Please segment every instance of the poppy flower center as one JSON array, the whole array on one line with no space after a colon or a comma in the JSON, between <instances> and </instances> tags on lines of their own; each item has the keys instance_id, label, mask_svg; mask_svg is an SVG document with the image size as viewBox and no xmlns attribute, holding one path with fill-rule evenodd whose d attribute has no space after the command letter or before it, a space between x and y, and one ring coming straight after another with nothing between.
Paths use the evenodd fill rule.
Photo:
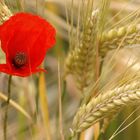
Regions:
<instances>
[{"instance_id":1,"label":"poppy flower center","mask_svg":"<svg viewBox=\"0 0 140 140\"><path fill-rule=\"evenodd\" d=\"M27 55L23 52L20 52L16 53L16 54L13 60L13 64L16 68L20 68L26 64L27 62Z\"/></svg>"}]
</instances>

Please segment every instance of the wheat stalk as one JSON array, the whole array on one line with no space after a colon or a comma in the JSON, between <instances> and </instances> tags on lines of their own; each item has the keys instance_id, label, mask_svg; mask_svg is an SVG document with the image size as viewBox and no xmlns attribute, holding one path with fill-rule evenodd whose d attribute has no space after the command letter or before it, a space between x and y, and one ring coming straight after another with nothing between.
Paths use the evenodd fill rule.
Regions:
<instances>
[{"instance_id":1,"label":"wheat stalk","mask_svg":"<svg viewBox=\"0 0 140 140\"><path fill-rule=\"evenodd\" d=\"M130 84L125 84L119 87L117 87L114 89L110 90L103 94L101 94L97 97L92 99L87 105L84 105L81 107L80 108L75 116L73 123L73 131L76 132L80 132L91 126L100 120L108 117L112 114L118 113L120 109L121 109L125 106L128 106L139 102L140 100L140 80L135 80L135 81L128 83Z\"/></svg>"}]
</instances>

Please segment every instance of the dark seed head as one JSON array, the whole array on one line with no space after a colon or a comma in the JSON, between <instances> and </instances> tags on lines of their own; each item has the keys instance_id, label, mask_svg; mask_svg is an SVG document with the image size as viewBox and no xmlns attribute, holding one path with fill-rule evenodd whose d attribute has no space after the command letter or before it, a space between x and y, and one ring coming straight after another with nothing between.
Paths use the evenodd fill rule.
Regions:
<instances>
[{"instance_id":1,"label":"dark seed head","mask_svg":"<svg viewBox=\"0 0 140 140\"><path fill-rule=\"evenodd\" d=\"M23 66L27 63L27 55L23 52L20 52L16 53L16 54L13 60L13 63L16 68L19 68Z\"/></svg>"}]
</instances>

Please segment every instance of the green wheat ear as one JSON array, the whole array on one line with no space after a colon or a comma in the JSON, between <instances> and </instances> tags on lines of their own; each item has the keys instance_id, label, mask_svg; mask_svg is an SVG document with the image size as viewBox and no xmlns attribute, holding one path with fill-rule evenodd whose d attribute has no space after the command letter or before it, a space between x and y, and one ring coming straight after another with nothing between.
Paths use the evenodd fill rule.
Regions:
<instances>
[{"instance_id":1,"label":"green wheat ear","mask_svg":"<svg viewBox=\"0 0 140 140\"><path fill-rule=\"evenodd\" d=\"M10 16L12 16L12 14L10 10L8 8L2 0L0 3L0 24L1 24L5 21L9 19Z\"/></svg>"},{"instance_id":2,"label":"green wheat ear","mask_svg":"<svg viewBox=\"0 0 140 140\"><path fill-rule=\"evenodd\" d=\"M97 20L98 10L94 10L96 11L92 12L90 17L86 22L84 29L80 38L80 40L78 46L75 46L75 48L69 52L68 56L65 63L65 68L66 74L70 74L69 73L74 75L76 79L78 88L79 88L82 93L83 93L86 88L92 83L94 82L93 80L94 74L93 70L94 66L95 51L93 45L93 41L95 33L95 28L94 28L96 24Z\"/></svg>"},{"instance_id":3,"label":"green wheat ear","mask_svg":"<svg viewBox=\"0 0 140 140\"><path fill-rule=\"evenodd\" d=\"M103 32L102 37L100 43L100 55L104 57L107 53L109 51L115 49L124 47L129 45L138 44L140 43L140 30L139 25L132 24L132 25L121 27L117 29L111 29L111 30L107 32Z\"/></svg>"}]
</instances>

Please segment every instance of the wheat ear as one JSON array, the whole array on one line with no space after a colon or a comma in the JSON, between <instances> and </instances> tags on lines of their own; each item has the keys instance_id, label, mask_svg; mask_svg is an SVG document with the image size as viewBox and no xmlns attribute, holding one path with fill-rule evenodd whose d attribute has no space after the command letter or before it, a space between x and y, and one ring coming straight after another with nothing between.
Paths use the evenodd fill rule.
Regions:
<instances>
[{"instance_id":1,"label":"wheat ear","mask_svg":"<svg viewBox=\"0 0 140 140\"><path fill-rule=\"evenodd\" d=\"M10 16L12 16L12 14L10 10L8 8L2 0L0 3L0 24L1 24L5 21L9 19Z\"/></svg>"},{"instance_id":2,"label":"wheat ear","mask_svg":"<svg viewBox=\"0 0 140 140\"><path fill-rule=\"evenodd\" d=\"M114 89L110 90L103 94L101 94L97 97L92 99L87 105L83 105L78 111L75 116L73 123L73 131L76 132L80 132L91 126L100 120L108 117L114 113L118 113L120 109L121 109L125 106L127 106L140 102L140 80L135 80L137 81L130 82L129 84L125 84L119 87L117 87Z\"/></svg>"},{"instance_id":3,"label":"wheat ear","mask_svg":"<svg viewBox=\"0 0 140 140\"><path fill-rule=\"evenodd\" d=\"M76 78L76 82L77 80L78 87L83 94L84 89L89 86L90 83L93 82L94 72L93 73L94 61L95 55L93 43L94 34L95 32L94 27L97 20L97 16L98 10L94 10L96 11L92 12L91 16L86 23L84 29L80 38L80 40L79 45L74 48L74 50L71 50L66 60L66 73L70 73L74 75Z\"/></svg>"},{"instance_id":4,"label":"wheat ear","mask_svg":"<svg viewBox=\"0 0 140 140\"><path fill-rule=\"evenodd\" d=\"M121 27L117 29L111 29L110 31L106 32L103 33L102 38L100 42L100 54L101 56L105 56L109 50L115 49L119 47L124 47L129 45L138 44L140 43L140 30L139 25L132 24L132 25Z\"/></svg>"}]
</instances>

